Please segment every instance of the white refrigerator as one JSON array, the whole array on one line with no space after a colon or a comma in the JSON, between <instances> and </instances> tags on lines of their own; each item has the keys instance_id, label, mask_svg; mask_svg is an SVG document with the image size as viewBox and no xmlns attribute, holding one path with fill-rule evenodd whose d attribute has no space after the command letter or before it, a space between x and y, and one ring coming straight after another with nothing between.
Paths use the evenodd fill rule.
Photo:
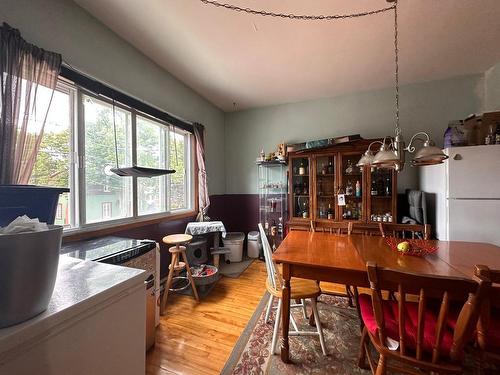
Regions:
<instances>
[{"instance_id":1,"label":"white refrigerator","mask_svg":"<svg viewBox=\"0 0 500 375\"><path fill-rule=\"evenodd\" d=\"M439 240L448 240L469 241L491 243L500 246L500 145L476 146L449 148L444 150L450 158L441 165L420 167L420 189L426 192L428 209L429 222L433 227L433 231Z\"/></svg>"}]
</instances>

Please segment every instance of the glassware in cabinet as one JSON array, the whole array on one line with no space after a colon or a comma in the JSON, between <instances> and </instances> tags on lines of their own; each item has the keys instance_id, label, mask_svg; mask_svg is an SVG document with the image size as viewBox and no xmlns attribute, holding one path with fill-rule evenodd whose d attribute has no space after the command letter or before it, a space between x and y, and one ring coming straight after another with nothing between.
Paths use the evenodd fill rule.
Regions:
<instances>
[{"instance_id":1,"label":"glassware in cabinet","mask_svg":"<svg viewBox=\"0 0 500 375\"><path fill-rule=\"evenodd\" d=\"M336 196L336 187L337 185L335 176L336 160L335 155L319 155L315 157L315 179L316 183L315 196L315 218L323 220L336 220L335 200Z\"/></svg>"},{"instance_id":2,"label":"glassware in cabinet","mask_svg":"<svg viewBox=\"0 0 500 375\"><path fill-rule=\"evenodd\" d=\"M361 157L361 153L347 153L341 155L340 175L341 179L341 183L339 193L344 194L345 200L345 205L339 205L339 215L342 220L364 221L365 201L365 171L363 167L357 167L356 164Z\"/></svg>"},{"instance_id":3,"label":"glassware in cabinet","mask_svg":"<svg viewBox=\"0 0 500 375\"><path fill-rule=\"evenodd\" d=\"M291 183L290 190L292 207L291 208L292 217L295 218L309 219L311 215L310 208L311 208L310 193L310 161L308 157L294 157L290 159L291 167L291 180L290 178Z\"/></svg>"},{"instance_id":4,"label":"glassware in cabinet","mask_svg":"<svg viewBox=\"0 0 500 375\"><path fill-rule=\"evenodd\" d=\"M395 185L394 171L383 169L371 168L369 175L369 184L370 188L368 202L368 212L369 216L367 219L367 223L386 222L396 222L396 212L395 212L397 192Z\"/></svg>"}]
</instances>

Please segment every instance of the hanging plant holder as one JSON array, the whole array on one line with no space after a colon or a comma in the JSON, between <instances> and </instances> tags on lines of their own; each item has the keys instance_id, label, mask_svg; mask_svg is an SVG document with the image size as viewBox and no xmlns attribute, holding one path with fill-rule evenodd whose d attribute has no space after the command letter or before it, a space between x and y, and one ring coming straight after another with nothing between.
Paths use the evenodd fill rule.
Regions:
<instances>
[{"instance_id":1,"label":"hanging plant holder","mask_svg":"<svg viewBox=\"0 0 500 375\"><path fill-rule=\"evenodd\" d=\"M121 177L131 176L132 177L154 177L168 174L172 174L176 172L175 170L163 169L150 168L137 166L132 166L134 167L112 168L110 170L111 172Z\"/></svg>"},{"instance_id":2,"label":"hanging plant holder","mask_svg":"<svg viewBox=\"0 0 500 375\"><path fill-rule=\"evenodd\" d=\"M117 134L116 130L115 107L115 101L113 97L112 102L112 110L113 122L114 138L115 154L116 168L109 169L109 171L121 177L145 177L149 178L159 176L176 173L176 171L172 169L163 169L144 167L137 166L125 167L118 167L118 157ZM177 150L176 152L176 158L177 156Z\"/></svg>"}]
</instances>

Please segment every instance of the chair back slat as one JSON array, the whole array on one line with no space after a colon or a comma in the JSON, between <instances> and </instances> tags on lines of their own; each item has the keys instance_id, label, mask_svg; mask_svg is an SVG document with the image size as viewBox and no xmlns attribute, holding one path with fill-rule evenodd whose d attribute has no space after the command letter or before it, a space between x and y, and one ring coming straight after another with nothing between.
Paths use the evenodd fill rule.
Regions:
<instances>
[{"instance_id":1,"label":"chair back slat","mask_svg":"<svg viewBox=\"0 0 500 375\"><path fill-rule=\"evenodd\" d=\"M432 356L432 363L437 363L439 359L440 354L440 347L444 333L445 329L446 329L445 324L446 320L448 316L449 306L449 294L446 290L444 293L439 312L438 319L436 326L436 333L435 335L436 339L434 345Z\"/></svg>"},{"instance_id":2,"label":"chair back slat","mask_svg":"<svg viewBox=\"0 0 500 375\"><path fill-rule=\"evenodd\" d=\"M426 295L424 289L420 289L419 299L418 312L417 338L416 346L416 357L418 361L422 359L423 350L424 330L425 323L424 325L424 317L426 306Z\"/></svg>"},{"instance_id":3,"label":"chair back slat","mask_svg":"<svg viewBox=\"0 0 500 375\"><path fill-rule=\"evenodd\" d=\"M424 331L435 330L435 342L432 348L432 364L438 364L442 352L442 344L447 322L450 301L452 297L462 301L467 300L460 313L457 323L460 327L453 332L453 351L450 355L452 360L458 360L466 343L472 338L475 325L479 316L480 306L491 283L485 278L479 278L475 281L467 279L417 274L378 267L372 262L367 262L368 276L372 293L372 304L379 334L380 344L387 347L386 339L387 334L383 316L383 303L381 295L382 290L399 293L398 310L400 344L398 350L401 356L410 356L424 365L430 363L424 359ZM407 295L418 295L418 309L417 330L415 346L415 351L408 351L408 341L410 337L405 332L408 310ZM425 319L428 312L426 304L426 299L439 297L441 302L435 327L423 327L430 322Z\"/></svg>"},{"instance_id":4,"label":"chair back slat","mask_svg":"<svg viewBox=\"0 0 500 375\"><path fill-rule=\"evenodd\" d=\"M259 222L258 227L260 234L263 247L263 251L266 265L266 269L268 278L269 285L277 291L281 290L282 285L281 284L281 276L277 270L277 268L272 258L272 251L271 247L269 243L263 227Z\"/></svg>"},{"instance_id":5,"label":"chair back slat","mask_svg":"<svg viewBox=\"0 0 500 375\"><path fill-rule=\"evenodd\" d=\"M392 233L393 237L406 239L406 235L410 232L412 240L416 238L417 234L421 234L423 239L430 239L431 228L429 224L424 225L416 224L405 224L383 223L379 223L379 229L380 233L384 238L388 233Z\"/></svg>"},{"instance_id":6,"label":"chair back slat","mask_svg":"<svg viewBox=\"0 0 500 375\"><path fill-rule=\"evenodd\" d=\"M406 294L402 284L399 284L398 287L399 300L398 301L398 318L399 324L400 350L400 354L405 355L406 344L405 339L405 310Z\"/></svg>"}]
</instances>

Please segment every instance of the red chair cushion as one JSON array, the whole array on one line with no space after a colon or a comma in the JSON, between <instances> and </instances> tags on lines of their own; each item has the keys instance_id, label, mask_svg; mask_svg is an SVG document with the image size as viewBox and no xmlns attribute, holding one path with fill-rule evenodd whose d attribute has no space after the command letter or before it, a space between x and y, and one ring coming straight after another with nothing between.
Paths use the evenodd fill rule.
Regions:
<instances>
[{"instance_id":1,"label":"red chair cushion","mask_svg":"<svg viewBox=\"0 0 500 375\"><path fill-rule=\"evenodd\" d=\"M417 330L418 322L418 303L414 302L405 302L405 342L407 347L411 349L416 349ZM386 335L394 340L399 341L398 301L383 301L383 309ZM426 308L424 319L423 350L431 354L436 340L436 327L438 315L438 311L431 308ZM371 296L362 293L359 298L360 309L363 321L369 332L373 335L378 335L377 330L378 328L374 314ZM445 329L440 347L440 355L448 356L453 343L453 332L445 327Z\"/></svg>"}]
</instances>

